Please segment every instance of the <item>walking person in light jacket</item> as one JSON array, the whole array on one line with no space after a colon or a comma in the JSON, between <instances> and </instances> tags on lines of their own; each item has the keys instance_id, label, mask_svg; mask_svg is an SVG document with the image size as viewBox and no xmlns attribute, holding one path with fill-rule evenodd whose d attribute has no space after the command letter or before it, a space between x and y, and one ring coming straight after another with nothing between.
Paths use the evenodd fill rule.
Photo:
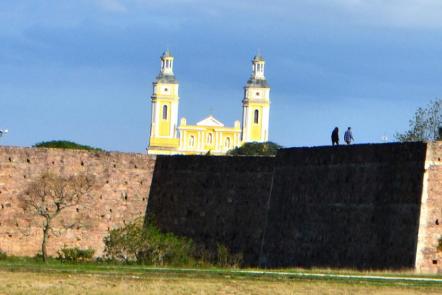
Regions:
<instances>
[{"instance_id":1,"label":"walking person in light jacket","mask_svg":"<svg viewBox=\"0 0 442 295\"><path fill-rule=\"evenodd\" d=\"M352 134L351 127L348 127L348 128L344 135L344 140L347 144L347 145L351 144L352 141L354 141L353 135Z\"/></svg>"}]
</instances>

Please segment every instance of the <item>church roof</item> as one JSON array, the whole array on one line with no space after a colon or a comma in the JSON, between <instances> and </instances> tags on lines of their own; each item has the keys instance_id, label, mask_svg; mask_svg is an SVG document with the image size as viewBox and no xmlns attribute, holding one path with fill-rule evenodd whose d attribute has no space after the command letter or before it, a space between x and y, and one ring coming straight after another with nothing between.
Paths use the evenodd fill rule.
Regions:
<instances>
[{"instance_id":1,"label":"church roof","mask_svg":"<svg viewBox=\"0 0 442 295\"><path fill-rule=\"evenodd\" d=\"M222 127L225 125L216 119L211 115L206 118L202 120L195 125L200 126L209 126L218 127Z\"/></svg>"},{"instance_id":2,"label":"church roof","mask_svg":"<svg viewBox=\"0 0 442 295\"><path fill-rule=\"evenodd\" d=\"M155 82L160 83L178 84L178 80L175 77L175 75L171 75L160 73L156 78Z\"/></svg>"},{"instance_id":3,"label":"church roof","mask_svg":"<svg viewBox=\"0 0 442 295\"><path fill-rule=\"evenodd\" d=\"M266 79L256 79L252 77L247 81L246 86L247 87L251 87L266 88L270 88L270 87Z\"/></svg>"},{"instance_id":4,"label":"church roof","mask_svg":"<svg viewBox=\"0 0 442 295\"><path fill-rule=\"evenodd\" d=\"M162 58L168 57L172 57L172 55L169 49L165 49L167 50L163 53Z\"/></svg>"},{"instance_id":5,"label":"church roof","mask_svg":"<svg viewBox=\"0 0 442 295\"><path fill-rule=\"evenodd\" d=\"M265 61L263 57L260 53L258 53L254 56L253 61Z\"/></svg>"}]
</instances>

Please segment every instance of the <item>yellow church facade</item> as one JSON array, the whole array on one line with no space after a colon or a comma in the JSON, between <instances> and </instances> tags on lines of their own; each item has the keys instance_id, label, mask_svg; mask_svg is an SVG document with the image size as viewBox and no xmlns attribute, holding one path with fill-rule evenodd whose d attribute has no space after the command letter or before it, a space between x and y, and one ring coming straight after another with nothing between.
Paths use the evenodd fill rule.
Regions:
<instances>
[{"instance_id":1,"label":"yellow church facade","mask_svg":"<svg viewBox=\"0 0 442 295\"><path fill-rule=\"evenodd\" d=\"M241 145L246 142L264 142L268 141L270 98L270 88L264 75L265 59L260 55L256 55L252 61L252 74L244 88L242 125L238 119L231 127L225 125L211 115L193 125L189 125L184 117L178 123L179 89L179 84L173 72L174 58L168 49L161 57L161 65L160 72L153 83L153 93L151 97L152 108L151 113L151 125L148 149L148 154L172 155L177 154L201 154L224 155L230 150Z\"/></svg>"}]
</instances>

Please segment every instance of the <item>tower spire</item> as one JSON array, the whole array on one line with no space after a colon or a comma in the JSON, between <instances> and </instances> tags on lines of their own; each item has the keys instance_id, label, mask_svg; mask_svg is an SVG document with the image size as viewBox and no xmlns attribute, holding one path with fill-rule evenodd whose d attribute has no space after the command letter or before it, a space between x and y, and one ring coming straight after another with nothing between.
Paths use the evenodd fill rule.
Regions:
<instances>
[{"instance_id":1,"label":"tower spire","mask_svg":"<svg viewBox=\"0 0 442 295\"><path fill-rule=\"evenodd\" d=\"M161 57L161 74L169 75L173 75L173 62L174 58L169 49L167 48L166 50Z\"/></svg>"},{"instance_id":2,"label":"tower spire","mask_svg":"<svg viewBox=\"0 0 442 295\"><path fill-rule=\"evenodd\" d=\"M258 79L265 80L264 71L265 61L262 55L261 54L259 48L257 52L252 61L252 78L254 79Z\"/></svg>"}]
</instances>

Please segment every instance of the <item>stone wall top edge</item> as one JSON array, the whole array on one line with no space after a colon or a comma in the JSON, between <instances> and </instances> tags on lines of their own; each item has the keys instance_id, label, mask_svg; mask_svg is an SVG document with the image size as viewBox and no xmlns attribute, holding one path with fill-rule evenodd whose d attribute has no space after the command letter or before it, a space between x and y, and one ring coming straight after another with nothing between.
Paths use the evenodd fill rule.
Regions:
<instances>
[{"instance_id":1,"label":"stone wall top edge","mask_svg":"<svg viewBox=\"0 0 442 295\"><path fill-rule=\"evenodd\" d=\"M190 164L194 165L207 164L219 165L224 164L239 166L249 166L253 165L268 166L273 166L276 157L272 156L215 156L193 155L157 155L157 163L161 163L165 164L169 163L173 165L176 164L188 165Z\"/></svg>"},{"instance_id":2,"label":"stone wall top edge","mask_svg":"<svg viewBox=\"0 0 442 295\"><path fill-rule=\"evenodd\" d=\"M156 159L157 155L150 155L139 153L122 152L116 151L96 151L76 149L49 148L26 147L14 146L0 146L0 153L5 152L15 152L13 151L22 152L27 152L46 153L51 152L58 153L62 153L79 154L77 155L86 154L100 154L112 156L121 156L136 157L152 159Z\"/></svg>"},{"instance_id":3,"label":"stone wall top edge","mask_svg":"<svg viewBox=\"0 0 442 295\"><path fill-rule=\"evenodd\" d=\"M367 151L381 151L386 150L390 151L395 150L399 151L400 150L407 151L412 150L416 150L425 151L429 143L421 142L407 142L405 143L392 143L370 144L355 144L349 145L329 146L296 147L284 148L278 150L277 158L282 154L297 152L321 153L322 152L338 152L355 153Z\"/></svg>"},{"instance_id":4,"label":"stone wall top edge","mask_svg":"<svg viewBox=\"0 0 442 295\"><path fill-rule=\"evenodd\" d=\"M294 162L298 165L314 165L319 164L323 165L338 164L346 164L355 163L359 164L380 163L409 163L425 163L427 156L427 150L428 144L423 142L412 142L408 143L400 143L368 144L347 145L333 146L301 147L279 149L276 159L276 166L292 165Z\"/></svg>"},{"instance_id":5,"label":"stone wall top edge","mask_svg":"<svg viewBox=\"0 0 442 295\"><path fill-rule=\"evenodd\" d=\"M161 171L193 171L193 173L208 172L213 173L222 171L239 172L243 173L246 172L254 173L258 171L266 173L272 173L274 169L275 157L263 157L243 156L239 157L235 156L206 156L188 155L166 156L157 156L156 163L156 167Z\"/></svg>"},{"instance_id":6,"label":"stone wall top edge","mask_svg":"<svg viewBox=\"0 0 442 295\"><path fill-rule=\"evenodd\" d=\"M343 149L373 149L385 147L397 147L401 146L406 147L404 146L413 147L425 147L429 144L433 144L438 145L442 147L442 142L393 142L389 143L375 143L353 144L349 145L343 144L336 146L327 145L319 146L303 146L295 147L281 148L280 151L301 150L316 150L320 151L320 150Z\"/></svg>"},{"instance_id":7,"label":"stone wall top edge","mask_svg":"<svg viewBox=\"0 0 442 295\"><path fill-rule=\"evenodd\" d=\"M274 159L277 157L273 156L268 156L258 155L254 156L242 155L235 156L225 155L209 155L211 156L203 155L159 155L156 157L161 158L169 158L190 159L197 159L201 158L212 159L260 159Z\"/></svg>"}]
</instances>

